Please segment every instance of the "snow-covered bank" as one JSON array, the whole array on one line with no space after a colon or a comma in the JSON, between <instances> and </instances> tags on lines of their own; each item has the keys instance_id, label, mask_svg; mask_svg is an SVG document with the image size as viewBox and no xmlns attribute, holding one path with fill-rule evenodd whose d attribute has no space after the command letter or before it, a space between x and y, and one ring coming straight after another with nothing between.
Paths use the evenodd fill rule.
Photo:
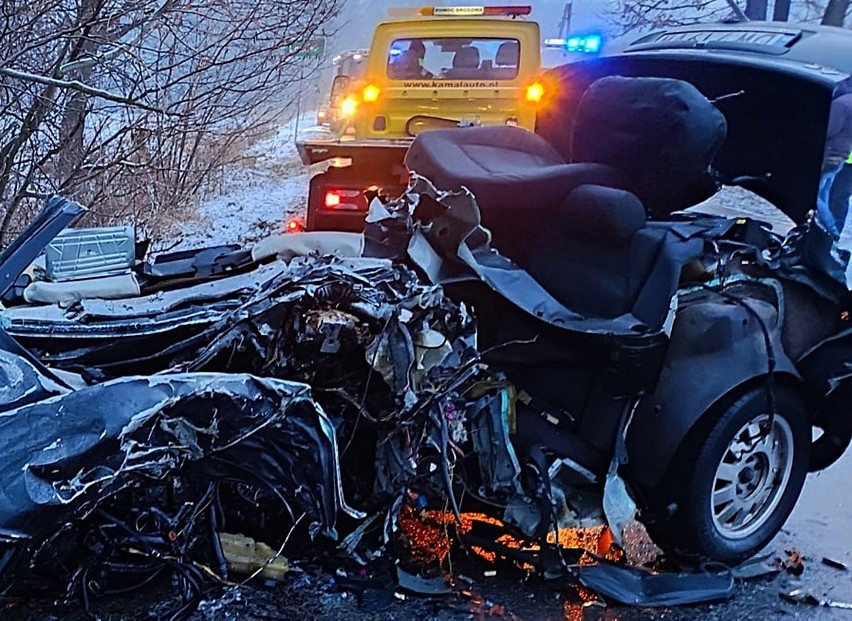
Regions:
<instances>
[{"instance_id":1,"label":"snow-covered bank","mask_svg":"<svg viewBox=\"0 0 852 621\"><path fill-rule=\"evenodd\" d=\"M284 224L289 218L303 213L306 203L310 172L301 162L296 151L294 138L295 120L277 127L271 136L260 141L247 150L242 161L226 171L222 180L203 197L194 220L178 223L175 228L175 237L181 241L174 249L185 249L229 243L249 244L268 235L283 231ZM300 127L309 127L315 123L314 114L305 114L299 121Z\"/></svg>"}]
</instances>

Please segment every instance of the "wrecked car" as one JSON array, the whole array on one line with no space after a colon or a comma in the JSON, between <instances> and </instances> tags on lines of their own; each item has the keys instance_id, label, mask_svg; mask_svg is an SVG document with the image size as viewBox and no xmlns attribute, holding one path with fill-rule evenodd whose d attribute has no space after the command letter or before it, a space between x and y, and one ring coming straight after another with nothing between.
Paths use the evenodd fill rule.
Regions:
<instances>
[{"instance_id":1,"label":"wrecked car","mask_svg":"<svg viewBox=\"0 0 852 621\"><path fill-rule=\"evenodd\" d=\"M214 536L258 519L278 542L301 511L315 534L344 535L337 550L363 563L398 547L406 515L433 513L456 522L460 539L554 575L569 575L620 600L649 604L678 603L677 596L650 601L611 589L610 568L584 569L554 549L548 538L561 530L606 522L619 543L626 523L638 517L661 548L683 557L706 557L732 566L757 552L778 532L795 504L808 471L826 468L847 450L852 422L845 408L849 383L848 253L815 215L831 100L852 69L852 34L833 31L728 23L646 36L619 53L557 69L549 76L555 94L534 133L510 126L434 130L418 136L405 157L412 181L401 198L371 203L364 234L306 233L277 237L249 250L231 246L180 253L130 265L119 277L133 280L125 291L98 279L27 282L22 273L80 209L58 198L0 259L6 304L1 316L6 374L31 379L6 397L1 423L28 442L11 441L2 466L16 486L0 499L5 565L84 577L93 571L151 577L168 557L171 568L202 563L216 576L227 572ZM742 211L729 218L699 211L724 186L740 187L772 203L795 224L785 233ZM134 558L138 539L172 545L175 520L203 514L209 529L197 548ZM730 576L697 586L707 599L731 593ZM500 543L504 532L538 545L521 552ZM88 402L124 402L114 411L86 410ZM286 516L269 509L269 500L287 504ZM470 513L497 520L471 525ZM155 518L135 514L148 505Z\"/></svg>"}]
</instances>

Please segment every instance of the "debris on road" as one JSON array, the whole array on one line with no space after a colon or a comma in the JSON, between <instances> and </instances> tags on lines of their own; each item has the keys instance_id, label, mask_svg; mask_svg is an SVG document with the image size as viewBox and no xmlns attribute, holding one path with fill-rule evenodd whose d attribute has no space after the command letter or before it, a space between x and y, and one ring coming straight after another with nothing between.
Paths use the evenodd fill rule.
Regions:
<instances>
[{"instance_id":1,"label":"debris on road","mask_svg":"<svg viewBox=\"0 0 852 621\"><path fill-rule=\"evenodd\" d=\"M842 602L819 598L812 593L802 588L798 588L791 591L779 593L780 597L786 601L796 604L802 604L812 606L820 606L839 609L852 610L852 603Z\"/></svg>"},{"instance_id":2,"label":"debris on road","mask_svg":"<svg viewBox=\"0 0 852 621\"><path fill-rule=\"evenodd\" d=\"M733 575L728 571L692 573L655 573L642 568L617 565L598 558L595 564L575 566L571 570L582 585L595 592L627 605L646 607L657 607L672 606L724 600L730 598L734 592L735 584Z\"/></svg>"},{"instance_id":3,"label":"debris on road","mask_svg":"<svg viewBox=\"0 0 852 621\"><path fill-rule=\"evenodd\" d=\"M779 574L783 570L776 561L771 554L752 558L737 566L731 569L731 573L736 579L746 580Z\"/></svg>"},{"instance_id":4,"label":"debris on road","mask_svg":"<svg viewBox=\"0 0 852 621\"><path fill-rule=\"evenodd\" d=\"M222 547L222 552L228 564L229 569L240 574L250 576L258 575L269 580L280 580L290 569L288 560L266 544L240 534L236 534L220 532L218 536Z\"/></svg>"},{"instance_id":5,"label":"debris on road","mask_svg":"<svg viewBox=\"0 0 852 621\"><path fill-rule=\"evenodd\" d=\"M848 566L844 563L828 557L823 557L821 562L825 565L841 571L848 571Z\"/></svg>"},{"instance_id":6,"label":"debris on road","mask_svg":"<svg viewBox=\"0 0 852 621\"><path fill-rule=\"evenodd\" d=\"M781 570L793 576L801 576L805 569L805 560L801 553L794 549L788 549L784 551L786 556L784 557L778 557L774 560L776 565Z\"/></svg>"}]
</instances>

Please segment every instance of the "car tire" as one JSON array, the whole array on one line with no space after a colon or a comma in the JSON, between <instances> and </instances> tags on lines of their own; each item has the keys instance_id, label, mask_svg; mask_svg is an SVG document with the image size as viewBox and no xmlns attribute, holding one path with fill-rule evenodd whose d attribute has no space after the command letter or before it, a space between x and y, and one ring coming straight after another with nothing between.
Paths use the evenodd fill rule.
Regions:
<instances>
[{"instance_id":1,"label":"car tire","mask_svg":"<svg viewBox=\"0 0 852 621\"><path fill-rule=\"evenodd\" d=\"M775 420L768 432L760 433L761 424L770 423L767 390L763 386L747 390L724 406L706 414L680 448L667 480L674 488L668 496L675 499L675 511L666 521L648 526L650 535L663 549L681 556L698 556L735 566L765 547L781 528L798 500L809 467L811 434L806 407L797 393L785 387L775 388Z\"/></svg>"}]
</instances>

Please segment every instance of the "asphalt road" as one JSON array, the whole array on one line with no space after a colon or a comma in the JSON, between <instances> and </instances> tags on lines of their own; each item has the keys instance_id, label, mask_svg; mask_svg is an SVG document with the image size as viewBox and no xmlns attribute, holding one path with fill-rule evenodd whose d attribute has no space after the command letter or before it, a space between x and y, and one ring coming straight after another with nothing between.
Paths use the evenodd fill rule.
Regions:
<instances>
[{"instance_id":1,"label":"asphalt road","mask_svg":"<svg viewBox=\"0 0 852 621\"><path fill-rule=\"evenodd\" d=\"M472 584L464 585L465 594L460 597L432 600L416 597L394 602L389 608L377 614L365 611L350 593L327 592L320 597L320 611L316 618L325 621L350 621L354 619L368 619L372 621L400 621L414 619L445 621L468 619L511 619L527 621L640 621L660 619L679 621L698 619L711 621L795 619L852 621L852 611L789 603L778 595L802 588L819 598L852 603L852 452L848 452L843 459L825 471L809 476L799 502L783 530L759 556L785 557L785 550L795 550L804 556L804 570L799 577L783 572L738 583L734 596L730 600L713 604L662 609L639 609L610 603L605 606L584 607L574 590L562 583L547 582L502 568L492 577L484 574L494 566L479 564L468 565L457 571L472 578ZM628 545L628 555L641 560L649 556L650 541L635 533ZM824 556L849 566L845 571L823 564ZM198 620L210 621L216 617L204 616Z\"/></svg>"}]
</instances>

